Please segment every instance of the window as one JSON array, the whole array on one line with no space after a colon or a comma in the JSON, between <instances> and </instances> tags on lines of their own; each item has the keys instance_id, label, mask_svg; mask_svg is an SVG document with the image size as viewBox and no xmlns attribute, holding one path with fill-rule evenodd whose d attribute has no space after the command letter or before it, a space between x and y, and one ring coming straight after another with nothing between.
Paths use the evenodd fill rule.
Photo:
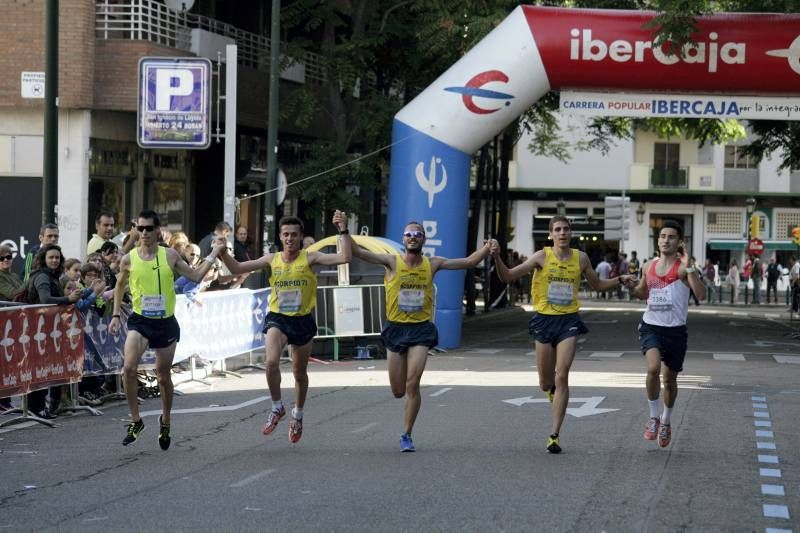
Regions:
<instances>
[{"instance_id":1,"label":"window","mask_svg":"<svg viewBox=\"0 0 800 533\"><path fill-rule=\"evenodd\" d=\"M729 145L725 147L725 168L730 169L757 169L758 163L755 157L744 153L744 146L737 146Z\"/></svg>"},{"instance_id":2,"label":"window","mask_svg":"<svg viewBox=\"0 0 800 533\"><path fill-rule=\"evenodd\" d=\"M656 187L686 187L685 170L680 169L680 144L676 143L654 143L654 163L651 175L651 186Z\"/></svg>"}]
</instances>

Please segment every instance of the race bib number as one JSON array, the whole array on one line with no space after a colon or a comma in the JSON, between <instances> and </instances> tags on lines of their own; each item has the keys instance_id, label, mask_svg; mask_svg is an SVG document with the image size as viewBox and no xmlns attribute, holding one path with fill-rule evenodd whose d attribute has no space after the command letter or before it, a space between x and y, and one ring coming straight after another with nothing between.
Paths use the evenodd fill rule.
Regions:
<instances>
[{"instance_id":1,"label":"race bib number","mask_svg":"<svg viewBox=\"0 0 800 533\"><path fill-rule=\"evenodd\" d=\"M573 286L571 283L557 282L550 282L548 286L548 291L547 295L548 303L555 305L568 305L572 303L573 299Z\"/></svg>"},{"instance_id":2,"label":"race bib number","mask_svg":"<svg viewBox=\"0 0 800 533\"><path fill-rule=\"evenodd\" d=\"M423 310L424 302L424 291L422 290L401 289L399 292L399 300L398 302L400 310L404 312L417 312Z\"/></svg>"},{"instance_id":3,"label":"race bib number","mask_svg":"<svg viewBox=\"0 0 800 533\"><path fill-rule=\"evenodd\" d=\"M151 318L160 317L164 317L166 313L166 299L164 295L143 295L141 299L142 316Z\"/></svg>"},{"instance_id":4,"label":"race bib number","mask_svg":"<svg viewBox=\"0 0 800 533\"><path fill-rule=\"evenodd\" d=\"M300 310L302 298L301 297L301 290L297 289L293 290L283 290L277 293L279 312L296 312Z\"/></svg>"},{"instance_id":5,"label":"race bib number","mask_svg":"<svg viewBox=\"0 0 800 533\"><path fill-rule=\"evenodd\" d=\"M673 307L671 292L666 288L659 289L652 289L649 291L648 304L649 309L655 311L670 311Z\"/></svg>"}]
</instances>

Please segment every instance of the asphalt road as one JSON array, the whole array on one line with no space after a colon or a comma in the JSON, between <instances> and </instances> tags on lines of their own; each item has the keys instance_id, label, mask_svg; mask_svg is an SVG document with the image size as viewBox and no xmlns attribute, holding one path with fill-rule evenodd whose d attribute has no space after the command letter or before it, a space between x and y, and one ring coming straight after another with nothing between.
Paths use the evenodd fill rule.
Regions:
<instances>
[{"instance_id":1,"label":"asphalt road","mask_svg":"<svg viewBox=\"0 0 800 533\"><path fill-rule=\"evenodd\" d=\"M591 332L583 338L571 377L571 410L562 429L563 454L553 456L544 451L551 410L538 390L531 345L526 333L528 313L518 309L473 317L464 325L464 347L430 358L423 382L423 408L413 434L417 453L399 453L402 403L390 394L383 360L312 364L303 440L294 446L287 441L288 418L268 438L259 434L268 402L261 372L246 372L243 378L212 378L213 386L186 383L178 387L187 393L175 400L172 449L163 453L156 444L158 399L144 401L146 430L139 441L127 448L121 446L127 409L119 403L103 407L106 415L61 417L55 430L36 426L0 431L0 531L106 531L110 530L263 531L759 531L800 529L800 457L798 432L800 342L788 337L785 321L718 314L691 315L689 351L673 418L673 443L664 450L640 436L648 414L643 385L644 365L633 336L640 313L633 309L587 311L584 316ZM291 371L284 370L284 399L291 403Z\"/></svg>"}]
</instances>

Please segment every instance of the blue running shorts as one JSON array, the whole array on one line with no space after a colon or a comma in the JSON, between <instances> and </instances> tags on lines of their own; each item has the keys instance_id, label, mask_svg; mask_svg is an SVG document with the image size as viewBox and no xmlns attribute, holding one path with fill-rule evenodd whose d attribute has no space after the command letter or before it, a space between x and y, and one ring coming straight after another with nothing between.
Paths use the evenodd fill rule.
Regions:
<instances>
[{"instance_id":1,"label":"blue running shorts","mask_svg":"<svg viewBox=\"0 0 800 533\"><path fill-rule=\"evenodd\" d=\"M381 333L381 338L386 348L390 351L398 353L405 352L412 346L425 346L432 348L438 345L438 330L432 322L428 321L417 323L401 323L388 321L385 325Z\"/></svg>"},{"instance_id":2,"label":"blue running shorts","mask_svg":"<svg viewBox=\"0 0 800 533\"><path fill-rule=\"evenodd\" d=\"M642 321L638 327L639 340L641 345L641 349L643 356L649 349L656 348L659 350L662 360L669 369L675 372L681 372L683 369L683 364L687 348L688 333L686 325L671 327L659 326L649 324Z\"/></svg>"},{"instance_id":3,"label":"blue running shorts","mask_svg":"<svg viewBox=\"0 0 800 533\"><path fill-rule=\"evenodd\" d=\"M263 332L265 335L269 329L274 327L281 331L288 338L288 344L296 346L302 346L313 340L317 333L317 326L314 318L312 314L297 316L289 316L278 313L270 312L265 317Z\"/></svg>"},{"instance_id":4,"label":"blue running shorts","mask_svg":"<svg viewBox=\"0 0 800 533\"><path fill-rule=\"evenodd\" d=\"M589 332L578 313L574 313L561 315L548 315L535 312L529 322L529 332L535 340L543 344L549 344L554 347L563 340L584 334Z\"/></svg>"}]
</instances>

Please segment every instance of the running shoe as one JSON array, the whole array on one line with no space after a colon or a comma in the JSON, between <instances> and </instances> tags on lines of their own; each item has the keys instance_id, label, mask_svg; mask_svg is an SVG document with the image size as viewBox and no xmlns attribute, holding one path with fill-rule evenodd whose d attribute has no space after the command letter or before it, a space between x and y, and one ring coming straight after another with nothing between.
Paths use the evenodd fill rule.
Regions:
<instances>
[{"instance_id":1,"label":"running shoe","mask_svg":"<svg viewBox=\"0 0 800 533\"><path fill-rule=\"evenodd\" d=\"M409 433L402 433L400 439L400 448L401 452L415 452L414 444Z\"/></svg>"},{"instance_id":2,"label":"running shoe","mask_svg":"<svg viewBox=\"0 0 800 533\"><path fill-rule=\"evenodd\" d=\"M159 417L160 430L158 437L158 442L161 449L165 451L169 448L171 443L170 430L170 425L164 424L161 417Z\"/></svg>"},{"instance_id":3,"label":"running shoe","mask_svg":"<svg viewBox=\"0 0 800 533\"><path fill-rule=\"evenodd\" d=\"M658 437L657 441L659 446L663 448L669 446L671 439L671 426L667 424L661 424L659 428Z\"/></svg>"},{"instance_id":4,"label":"running shoe","mask_svg":"<svg viewBox=\"0 0 800 533\"><path fill-rule=\"evenodd\" d=\"M279 411L277 411L273 408L270 412L267 417L266 422L262 429L262 434L267 435L271 434L277 426L279 421L286 415L286 410L282 405Z\"/></svg>"},{"instance_id":5,"label":"running shoe","mask_svg":"<svg viewBox=\"0 0 800 533\"><path fill-rule=\"evenodd\" d=\"M646 424L643 435L644 440L655 440L660 426L660 421L658 417L651 417Z\"/></svg>"},{"instance_id":6,"label":"running shoe","mask_svg":"<svg viewBox=\"0 0 800 533\"><path fill-rule=\"evenodd\" d=\"M555 385L548 391L545 391L545 395L547 399L552 404L554 400L554 396L556 388Z\"/></svg>"},{"instance_id":7,"label":"running shoe","mask_svg":"<svg viewBox=\"0 0 800 533\"><path fill-rule=\"evenodd\" d=\"M303 426L303 422L302 418L298 419L292 415L290 419L289 434L289 439L291 443L295 443L299 442L302 436Z\"/></svg>"},{"instance_id":8,"label":"running shoe","mask_svg":"<svg viewBox=\"0 0 800 533\"><path fill-rule=\"evenodd\" d=\"M560 439L558 434L553 434L548 437L547 442L547 451L554 454L561 453L562 449L560 446Z\"/></svg>"},{"instance_id":9,"label":"running shoe","mask_svg":"<svg viewBox=\"0 0 800 533\"><path fill-rule=\"evenodd\" d=\"M145 430L145 426L141 417L138 421L130 423L127 428L127 432L122 442L124 446L131 444L137 440L140 434Z\"/></svg>"}]
</instances>

